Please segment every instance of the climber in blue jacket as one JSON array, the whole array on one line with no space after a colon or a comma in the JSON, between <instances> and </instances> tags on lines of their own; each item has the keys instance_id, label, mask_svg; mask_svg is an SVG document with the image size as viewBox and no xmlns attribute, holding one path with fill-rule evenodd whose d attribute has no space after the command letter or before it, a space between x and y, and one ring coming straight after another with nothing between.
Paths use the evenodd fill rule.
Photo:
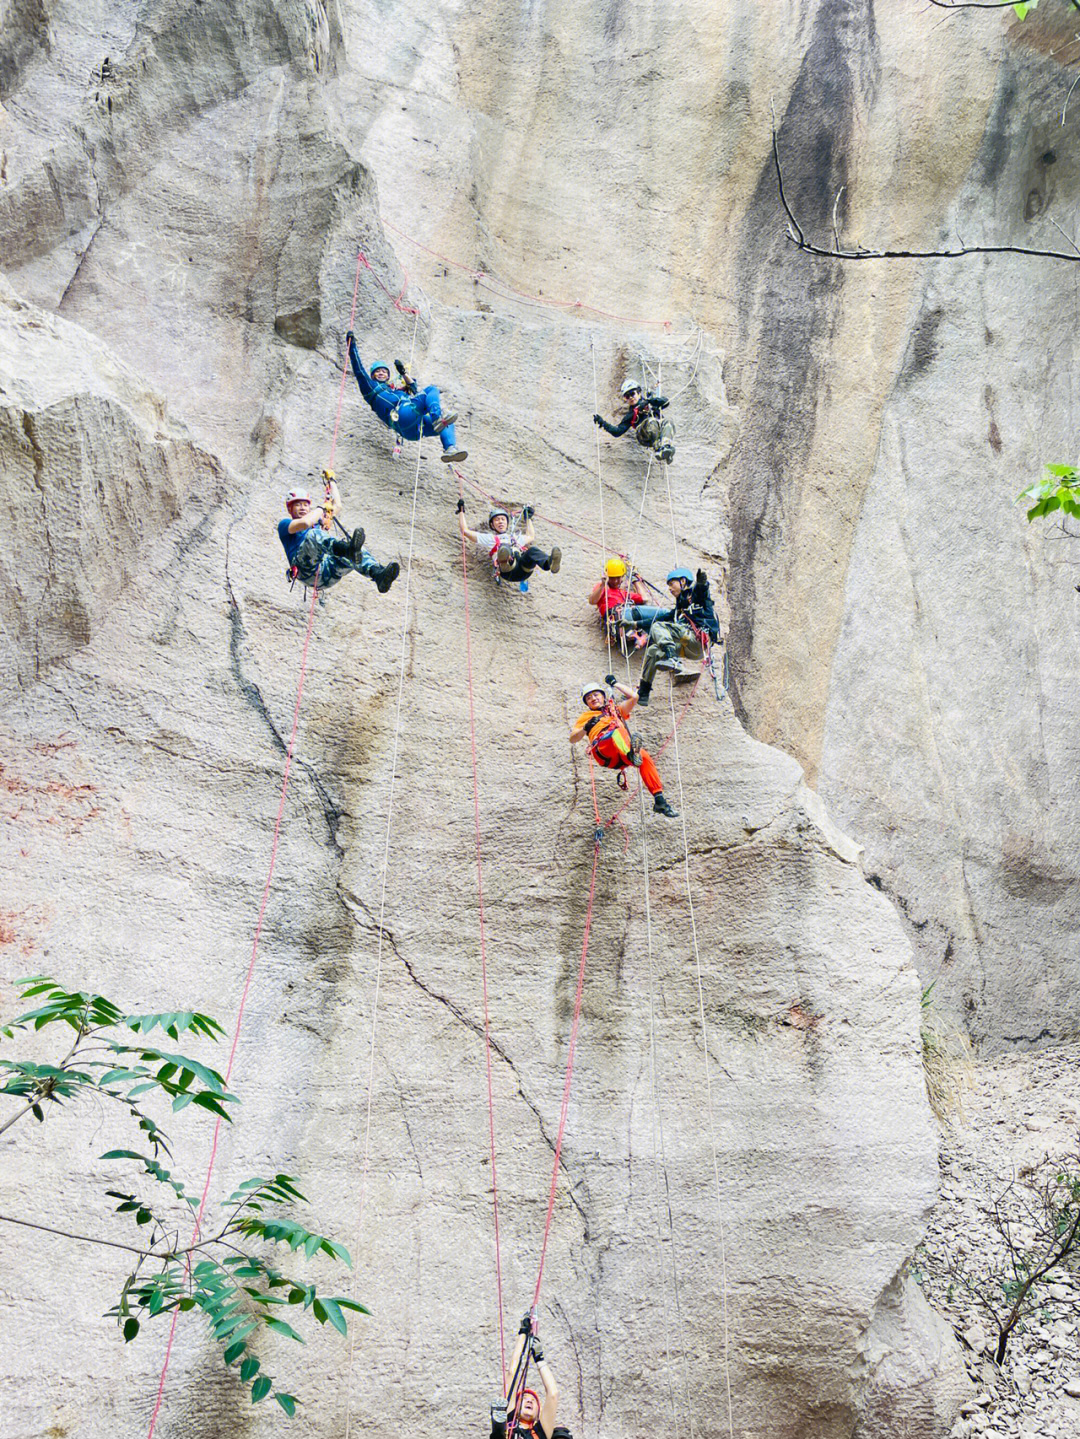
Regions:
<instances>
[{"instance_id":1,"label":"climber in blue jacket","mask_svg":"<svg viewBox=\"0 0 1080 1439\"><path fill-rule=\"evenodd\" d=\"M467 451L458 449L454 427L455 413L443 414L439 389L433 385L420 389L408 375L403 366L399 366L404 382L400 389L391 384L389 367L383 362L375 362L369 371L365 370L357 349L354 333L350 331L346 337L350 362L362 396L380 420L405 440L418 441L422 435L430 437L438 436L443 448L442 460L447 463L461 463L467 458Z\"/></svg>"}]
</instances>

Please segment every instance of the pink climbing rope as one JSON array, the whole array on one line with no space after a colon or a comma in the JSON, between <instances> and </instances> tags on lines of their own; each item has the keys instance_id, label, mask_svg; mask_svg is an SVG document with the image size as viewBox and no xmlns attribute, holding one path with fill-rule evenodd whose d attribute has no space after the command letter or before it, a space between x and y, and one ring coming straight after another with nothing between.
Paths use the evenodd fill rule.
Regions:
<instances>
[{"instance_id":1,"label":"pink climbing rope","mask_svg":"<svg viewBox=\"0 0 1080 1439\"><path fill-rule=\"evenodd\" d=\"M277 854L306 673L310 641L313 627L318 588L317 578L313 587L301 659L300 673L290 735L288 742L282 784L273 835L269 865L263 889L248 967L237 1012L228 1062L224 1074L225 1085L229 1083L236 1055L245 1008L253 978ZM152 1439L162 1402L166 1377L171 1357L179 1311L174 1307L154 1407L146 1439ZM219 1117L215 1123L209 1160L192 1236L192 1243L199 1235L217 1154L222 1121ZM190 1254L184 1262L190 1273Z\"/></svg>"},{"instance_id":2,"label":"pink climbing rope","mask_svg":"<svg viewBox=\"0 0 1080 1439\"><path fill-rule=\"evenodd\" d=\"M304 688L318 592L318 577L313 584L301 659L297 691L267 872L262 892L249 962L235 1020L231 1046L224 1076L226 1087L230 1079L237 1051L245 1009L254 974L277 855ZM165 1382L171 1358L179 1312L174 1307L154 1406L146 1439L152 1439L163 1400ZM215 1123L208 1165L192 1234L192 1243L199 1235L217 1155L222 1121L219 1117ZM327 468L332 470L335 456L341 420L344 387L348 369L347 355L343 367ZM349 322L350 331L355 318L361 265L366 262L359 249ZM190 1274L190 1255L184 1260Z\"/></svg>"},{"instance_id":3,"label":"pink climbing rope","mask_svg":"<svg viewBox=\"0 0 1080 1439\"><path fill-rule=\"evenodd\" d=\"M393 224L383 216L382 224L413 246L444 264L467 274L477 283L497 294L510 295L534 305L588 314L629 325L659 328L670 331L672 324L670 320L653 320L608 312L578 300L571 301L535 295L515 287L481 269L474 268L424 245Z\"/></svg>"},{"instance_id":4,"label":"pink climbing rope","mask_svg":"<svg viewBox=\"0 0 1080 1439\"><path fill-rule=\"evenodd\" d=\"M478 776L478 763L472 658L467 556L465 536L462 534L462 560L464 591L465 642L469 703L470 740L473 786L475 841L478 895L480 957L481 962L489 1135L495 1249L499 1349L502 1377L502 1393L506 1392L507 1383L499 1217L496 1172L496 1153L487 962Z\"/></svg>"},{"instance_id":5,"label":"pink climbing rope","mask_svg":"<svg viewBox=\"0 0 1080 1439\"><path fill-rule=\"evenodd\" d=\"M601 841L599 835L595 839L592 867L573 1015L559 1123L541 1252L533 1298L533 1309L538 1305L556 1195L562 1145L566 1126L582 1003L583 989L594 904Z\"/></svg>"}]
</instances>

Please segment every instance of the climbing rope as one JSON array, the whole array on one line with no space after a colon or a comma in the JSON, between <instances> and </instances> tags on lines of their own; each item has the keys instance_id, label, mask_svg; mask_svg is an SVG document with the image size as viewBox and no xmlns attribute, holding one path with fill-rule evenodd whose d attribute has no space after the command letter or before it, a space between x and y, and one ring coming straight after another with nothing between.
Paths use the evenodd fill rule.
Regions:
<instances>
[{"instance_id":1,"label":"climbing rope","mask_svg":"<svg viewBox=\"0 0 1080 1439\"><path fill-rule=\"evenodd\" d=\"M464 598L466 667L468 684L471 757L479 921L479 942L481 965L485 1052L496 1276L499 1351L502 1379L502 1394L507 1394L507 1384L499 1217L496 1169L496 1156L487 960L479 797L478 763L471 640L471 631L466 540L462 534L462 563ZM459 482L459 492L463 493L463 487Z\"/></svg>"},{"instance_id":2,"label":"climbing rope","mask_svg":"<svg viewBox=\"0 0 1080 1439\"><path fill-rule=\"evenodd\" d=\"M605 565L602 594L606 601L607 593L607 576L606 567L608 556L607 551L601 459L600 426L594 423L596 450L597 483L601 530L601 544ZM612 649L611 628L606 607L602 614L607 647L608 673L612 668ZM594 393L594 414L599 413L597 369L594 343L590 340Z\"/></svg>"},{"instance_id":3,"label":"climbing rope","mask_svg":"<svg viewBox=\"0 0 1080 1439\"><path fill-rule=\"evenodd\" d=\"M400 743L401 716L408 649L408 625L411 579L423 437L417 441L417 458L412 497L409 538L402 612L400 664L393 734L390 784L381 879L375 980L371 1023L362 1168L354 1255L358 1256L361 1243L369 1167L373 1087L385 929L385 913L389 854L392 829L397 766ZM352 1379L355 1339L355 1326L351 1331L346 1376L346 1410L345 1439L349 1439L352 1413ZM356 1282L355 1271L350 1295Z\"/></svg>"},{"instance_id":4,"label":"climbing rope","mask_svg":"<svg viewBox=\"0 0 1080 1439\"><path fill-rule=\"evenodd\" d=\"M709 1033L705 1011L702 972L689 860L689 845L674 699L674 684L668 689L672 718L671 738L673 742L684 853L684 874L694 953L699 1015L702 1030L703 1062L712 1161L716 1196L722 1291L722 1351L726 1393L729 1439L734 1439L733 1410L730 1370L729 1299L725 1237L709 1056L710 1052ZM672 543L676 545L674 515L671 509ZM694 685L695 693L701 678L700 673Z\"/></svg>"},{"instance_id":5,"label":"climbing rope","mask_svg":"<svg viewBox=\"0 0 1080 1439\"><path fill-rule=\"evenodd\" d=\"M269 864L262 892L250 957L238 1007L228 1061L224 1074L224 1083L228 1085L236 1056L244 1013L253 978L277 855L307 669L308 657L318 595L318 579L317 574L312 589L301 659L296 698L286 754L282 783L272 840ZM165 1382L171 1359L179 1310L173 1309L155 1402L148 1429L147 1439L152 1439L163 1400ZM199 1235L217 1155L222 1121L218 1118L215 1124L206 1175L195 1220L192 1243ZM342 414L342 399L348 366L347 356L342 370L327 468L332 471ZM363 261L362 251L359 250L351 304L349 329L355 320L360 274ZM190 1274L190 1255L184 1263Z\"/></svg>"},{"instance_id":6,"label":"climbing rope","mask_svg":"<svg viewBox=\"0 0 1080 1439\"><path fill-rule=\"evenodd\" d=\"M223 1078L224 1087L228 1088L237 1050L246 1005L253 978L278 849L307 668L308 656L318 592L317 576L313 585L301 658L299 678L278 806L273 833L269 864L262 892L250 957L237 1011L229 1055ZM174 1307L154 1405L149 1425L147 1439L152 1439L163 1400L165 1382L170 1363L180 1309ZM222 1120L219 1116L215 1122L208 1165L190 1243L194 1243L199 1236L217 1155ZM190 1274L191 1260L190 1254L185 1257L185 1269Z\"/></svg>"},{"instance_id":7,"label":"climbing rope","mask_svg":"<svg viewBox=\"0 0 1080 1439\"><path fill-rule=\"evenodd\" d=\"M673 325L671 320L653 320L616 314L585 304L580 300L571 301L535 295L516 288L485 271L467 265L422 244L382 216L383 225L411 245L448 266L466 274L478 285L503 298L512 298L531 305L596 316L631 326L657 328L670 331Z\"/></svg>"},{"instance_id":8,"label":"climbing rope","mask_svg":"<svg viewBox=\"0 0 1080 1439\"><path fill-rule=\"evenodd\" d=\"M541 1252L532 1303L534 1309L538 1305L555 1201L562 1146L565 1132L582 1004L583 989L594 905L597 873L602 839L602 833L598 830L594 836L593 858L573 1014L559 1122Z\"/></svg>"}]
</instances>

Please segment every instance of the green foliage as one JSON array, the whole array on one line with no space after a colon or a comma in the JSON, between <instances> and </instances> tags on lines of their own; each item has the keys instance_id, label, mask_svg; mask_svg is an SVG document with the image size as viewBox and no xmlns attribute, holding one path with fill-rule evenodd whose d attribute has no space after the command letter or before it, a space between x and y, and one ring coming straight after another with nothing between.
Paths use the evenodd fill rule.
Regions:
<instances>
[{"instance_id":1,"label":"green foliage","mask_svg":"<svg viewBox=\"0 0 1080 1439\"><path fill-rule=\"evenodd\" d=\"M291 1206L305 1199L292 1177L278 1173L270 1179L254 1178L241 1185L223 1204L231 1211L218 1233L177 1252L163 1246L147 1257L158 1265L149 1275L140 1263L127 1279L117 1305L109 1311L121 1327L126 1342L137 1336L144 1320L174 1311L201 1311L228 1367L238 1366L240 1381L249 1386L252 1404L270 1395L290 1417L299 1401L276 1388L250 1347L260 1333L271 1332L302 1344L303 1336L279 1314L282 1307L299 1306L300 1314L309 1311L320 1325L328 1323L344 1336L348 1332L344 1310L367 1314L365 1307L345 1296L320 1294L315 1285L288 1275L262 1255L237 1245L240 1235L302 1252L309 1258L321 1252L352 1267L347 1249L323 1235L309 1230L291 1216L265 1215L266 1205ZM116 1212L134 1215L136 1224L157 1221L155 1213L131 1195L107 1191L120 1201ZM115 1151L104 1157L144 1158L136 1154ZM157 1177L177 1188L166 1171Z\"/></svg>"},{"instance_id":2,"label":"green foliage","mask_svg":"<svg viewBox=\"0 0 1080 1439\"><path fill-rule=\"evenodd\" d=\"M126 1110L140 1130L146 1149L114 1148L101 1155L103 1162L133 1164L137 1173L129 1188L107 1188L117 1214L131 1217L135 1230L130 1248L137 1258L109 1315L115 1318L126 1344L136 1339L148 1321L173 1312L201 1312L228 1368L236 1369L254 1404L271 1395L286 1415L294 1416L298 1400L275 1385L251 1347L260 1335L275 1334L303 1344L303 1335L280 1314L283 1307L347 1334L346 1311L369 1312L347 1296L319 1294L315 1284L285 1272L266 1255L281 1247L309 1261L319 1254L351 1268L349 1252L337 1242L304 1226L295 1216L295 1206L307 1200L287 1173L245 1180L222 1204L224 1218L213 1228L199 1203L164 1163L171 1155L167 1136L140 1103L146 1095L165 1095L175 1112L193 1104L227 1121L226 1104L237 1103L218 1071L187 1055L148 1044L143 1037L158 1029L175 1042L181 1034L215 1041L225 1033L215 1020L191 1010L128 1016L101 995L67 991L54 980L40 976L18 982L22 1000L44 997L44 1002L0 1030L4 1038L57 1023L75 1034L67 1054L55 1064L0 1058L0 1092L23 1102L0 1126L2 1132L28 1113L43 1121L46 1104L63 1104L89 1093L114 1100ZM190 1243L178 1245L184 1218L194 1229ZM94 1244L93 1236L71 1236Z\"/></svg>"},{"instance_id":3,"label":"green foliage","mask_svg":"<svg viewBox=\"0 0 1080 1439\"><path fill-rule=\"evenodd\" d=\"M925 1084L930 1105L937 1118L943 1121L952 1111L962 1109L963 1092L970 1084L973 1065L971 1044L966 1034L951 1016L936 1007L933 998L936 979L921 992L922 1017L920 1031Z\"/></svg>"},{"instance_id":4,"label":"green foliage","mask_svg":"<svg viewBox=\"0 0 1080 1439\"><path fill-rule=\"evenodd\" d=\"M1074 467L1060 464L1051 464L1046 467L1047 475L1017 496L1017 502L1025 500L1035 501L1027 510L1028 522L1059 511L1063 515L1080 519L1080 473Z\"/></svg>"},{"instance_id":5,"label":"green foliage","mask_svg":"<svg viewBox=\"0 0 1080 1439\"><path fill-rule=\"evenodd\" d=\"M990 1319L998 1334L994 1361L1001 1364L1012 1332L1022 1329L1026 1321L1049 1310L1051 1299L1047 1288L1064 1269L1075 1268L1080 1254L1080 1155L1066 1161L1046 1160L1026 1177L1011 1184L987 1207L986 1214L1000 1242L999 1261L988 1274L981 1265L977 1273L969 1270L967 1258L956 1255L951 1274Z\"/></svg>"},{"instance_id":6,"label":"green foliage","mask_svg":"<svg viewBox=\"0 0 1080 1439\"><path fill-rule=\"evenodd\" d=\"M18 1032L58 1024L74 1030L74 1040L67 1055L54 1065L0 1058L0 1094L24 1098L27 1109L42 1121L45 1103L59 1104L91 1091L125 1105L156 1148L168 1149L159 1128L144 1116L137 1100L156 1089L169 1097L175 1112L193 1103L223 1119L230 1119L226 1105L235 1102L219 1072L184 1054L113 1036L126 1030L135 1037L159 1028L175 1041L183 1033L215 1040L225 1032L214 1019L194 1011L125 1016L112 1002L94 993L68 992L52 978L39 976L17 981L23 1001L44 995L45 1003L26 1012L0 1030L2 1036L9 1040Z\"/></svg>"},{"instance_id":7,"label":"green foliage","mask_svg":"<svg viewBox=\"0 0 1080 1439\"><path fill-rule=\"evenodd\" d=\"M1034 11L1037 7L1039 0L1020 0L1020 3L1014 3L1012 7L1019 18L1023 20L1029 12Z\"/></svg>"}]
</instances>

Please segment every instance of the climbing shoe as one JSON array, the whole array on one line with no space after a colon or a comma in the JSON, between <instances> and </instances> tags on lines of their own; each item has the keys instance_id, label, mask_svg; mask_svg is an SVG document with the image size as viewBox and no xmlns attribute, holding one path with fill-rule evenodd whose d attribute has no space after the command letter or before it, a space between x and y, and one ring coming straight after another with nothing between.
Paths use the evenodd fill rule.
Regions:
<instances>
[{"instance_id":1,"label":"climbing shoe","mask_svg":"<svg viewBox=\"0 0 1080 1439\"><path fill-rule=\"evenodd\" d=\"M640 766L641 760L641 752L643 745L642 736L638 733L634 733L630 736L631 741L630 762L636 766Z\"/></svg>"},{"instance_id":2,"label":"climbing shoe","mask_svg":"<svg viewBox=\"0 0 1080 1439\"><path fill-rule=\"evenodd\" d=\"M657 458L664 463L669 465L673 462L675 454L674 446L670 444L666 444L657 449Z\"/></svg>"},{"instance_id":3,"label":"climbing shoe","mask_svg":"<svg viewBox=\"0 0 1080 1439\"><path fill-rule=\"evenodd\" d=\"M448 426L456 421L458 415L454 412L442 416L432 424L432 429L434 434L439 435Z\"/></svg>"},{"instance_id":4,"label":"climbing shoe","mask_svg":"<svg viewBox=\"0 0 1080 1439\"><path fill-rule=\"evenodd\" d=\"M357 527L352 534L350 544L350 558L354 564L359 565L362 559L362 554L365 538L365 530L361 527Z\"/></svg>"},{"instance_id":5,"label":"climbing shoe","mask_svg":"<svg viewBox=\"0 0 1080 1439\"><path fill-rule=\"evenodd\" d=\"M558 574L561 564L561 549L558 547L553 547L550 556L550 561L548 567L550 574Z\"/></svg>"},{"instance_id":6,"label":"climbing shoe","mask_svg":"<svg viewBox=\"0 0 1080 1439\"><path fill-rule=\"evenodd\" d=\"M656 668L677 672L681 671L682 667L678 654L678 650L675 645L669 644L664 646L662 657L657 663Z\"/></svg>"},{"instance_id":7,"label":"climbing shoe","mask_svg":"<svg viewBox=\"0 0 1080 1439\"><path fill-rule=\"evenodd\" d=\"M378 566L371 572L371 577L374 581L379 592L386 593L390 588L400 573L400 565L394 561L384 565Z\"/></svg>"},{"instance_id":8,"label":"climbing shoe","mask_svg":"<svg viewBox=\"0 0 1080 1439\"><path fill-rule=\"evenodd\" d=\"M649 699L651 691L651 682L647 682L642 680L639 684L637 699L640 706L647 707L649 703Z\"/></svg>"},{"instance_id":9,"label":"climbing shoe","mask_svg":"<svg viewBox=\"0 0 1080 1439\"><path fill-rule=\"evenodd\" d=\"M672 808L662 792L654 796L654 812L670 818L677 817L678 813Z\"/></svg>"},{"instance_id":10,"label":"climbing shoe","mask_svg":"<svg viewBox=\"0 0 1080 1439\"><path fill-rule=\"evenodd\" d=\"M497 563L499 570L505 572L513 568L514 560L513 551L509 545L501 545L497 552Z\"/></svg>"},{"instance_id":11,"label":"climbing shoe","mask_svg":"<svg viewBox=\"0 0 1080 1439\"><path fill-rule=\"evenodd\" d=\"M442 462L450 464L459 463L463 463L467 458L467 451L462 449L453 451L444 451L441 457Z\"/></svg>"}]
</instances>

